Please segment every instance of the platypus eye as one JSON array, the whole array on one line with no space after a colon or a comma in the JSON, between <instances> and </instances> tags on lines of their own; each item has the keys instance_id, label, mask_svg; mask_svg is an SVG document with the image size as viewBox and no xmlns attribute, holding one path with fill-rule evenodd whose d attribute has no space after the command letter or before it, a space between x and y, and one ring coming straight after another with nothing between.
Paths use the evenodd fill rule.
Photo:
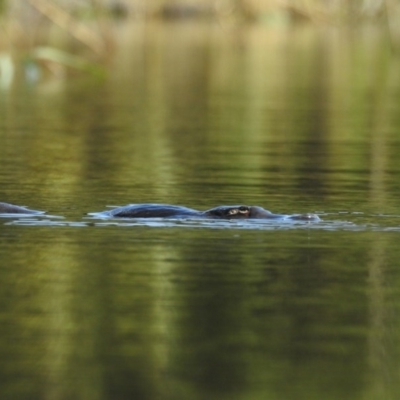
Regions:
<instances>
[{"instance_id":1,"label":"platypus eye","mask_svg":"<svg viewBox=\"0 0 400 400\"><path fill-rule=\"evenodd\" d=\"M240 207L230 209L228 212L228 215L247 214L245 215L249 214L249 207L245 206L238 206Z\"/></svg>"}]
</instances>

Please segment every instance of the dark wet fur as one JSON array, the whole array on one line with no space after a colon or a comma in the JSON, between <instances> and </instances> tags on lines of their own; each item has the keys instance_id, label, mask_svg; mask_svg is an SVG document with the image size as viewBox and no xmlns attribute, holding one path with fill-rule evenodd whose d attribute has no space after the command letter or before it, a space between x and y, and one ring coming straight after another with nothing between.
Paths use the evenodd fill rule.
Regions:
<instances>
[{"instance_id":1,"label":"dark wet fur","mask_svg":"<svg viewBox=\"0 0 400 400\"><path fill-rule=\"evenodd\" d=\"M136 205L129 205L117 208L104 212L104 214L108 214L112 217L125 218L163 218L176 217L174 218L194 217L199 215L199 212L193 209L188 208L180 206L167 205L161 204L138 204Z\"/></svg>"}]
</instances>

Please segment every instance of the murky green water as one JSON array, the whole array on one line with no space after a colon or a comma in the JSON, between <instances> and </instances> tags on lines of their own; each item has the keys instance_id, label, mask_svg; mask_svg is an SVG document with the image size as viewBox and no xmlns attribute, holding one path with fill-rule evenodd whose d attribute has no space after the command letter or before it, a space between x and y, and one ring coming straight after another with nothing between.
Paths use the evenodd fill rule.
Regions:
<instances>
[{"instance_id":1,"label":"murky green water","mask_svg":"<svg viewBox=\"0 0 400 400\"><path fill-rule=\"evenodd\" d=\"M398 62L388 54L385 40L374 31L346 32L300 29L292 33L254 27L238 31L222 26L159 25L143 27L121 26L115 60L105 83L79 75L65 81L47 78L35 85L18 80L0 95L0 200L48 211L52 217L0 219L0 399L321 399L396 399L400 393L399 266L400 204L400 139ZM204 209L221 204L257 204L278 213L318 212L324 220L318 224L302 224L178 221L102 221L86 218L86 212L105 210L106 206L144 202L169 203Z\"/></svg>"}]
</instances>

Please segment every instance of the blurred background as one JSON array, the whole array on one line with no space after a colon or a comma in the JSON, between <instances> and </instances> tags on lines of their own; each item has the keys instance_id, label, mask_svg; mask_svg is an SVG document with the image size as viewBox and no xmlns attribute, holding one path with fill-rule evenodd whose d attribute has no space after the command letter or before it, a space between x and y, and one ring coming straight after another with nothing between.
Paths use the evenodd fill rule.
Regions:
<instances>
[{"instance_id":1,"label":"blurred background","mask_svg":"<svg viewBox=\"0 0 400 400\"><path fill-rule=\"evenodd\" d=\"M389 171L398 170L397 145L399 82L399 2L394 0L314 0L280 1L276 0L84 1L17 0L1 2L0 75L2 124L1 139L14 141L7 158L2 158L4 179L11 182L19 157L32 157L24 163L41 170L40 185L27 197L38 199L42 189L48 205L47 181L54 190L73 193L82 186L79 177L104 178L108 186L127 194L120 200L132 202L132 196L124 185L130 181L146 187L147 195L139 198L162 200L172 192L163 186L175 183L173 193L180 202L189 181L193 192L190 199L197 206L203 206L200 194L207 191L217 197L213 201L262 201L268 195L271 201L281 192L302 189L297 204L306 196L319 211L338 191L360 189L364 192L357 202L374 211L386 195L385 209L389 211L394 199L385 185L391 185ZM257 184L251 192L262 198L250 198L240 185L219 196L212 185L232 184L232 180ZM109 204L116 200L114 195L102 196ZM35 130L31 135L22 135L23 129ZM80 201L87 192L74 194ZM344 204L330 205L335 210ZM23 150L29 144L29 154Z\"/></svg>"}]
</instances>

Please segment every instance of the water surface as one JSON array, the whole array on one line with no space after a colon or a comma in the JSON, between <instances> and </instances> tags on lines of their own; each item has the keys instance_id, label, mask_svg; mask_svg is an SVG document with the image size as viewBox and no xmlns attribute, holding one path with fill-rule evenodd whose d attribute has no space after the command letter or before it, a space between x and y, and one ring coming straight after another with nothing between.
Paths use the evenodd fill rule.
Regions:
<instances>
[{"instance_id":1,"label":"water surface","mask_svg":"<svg viewBox=\"0 0 400 400\"><path fill-rule=\"evenodd\" d=\"M398 317L400 198L399 122L398 111L400 87L397 62L388 55L384 34L369 29L352 32L300 28L292 32L255 26L236 30L226 26L174 24L144 26L120 24L114 61L104 82L83 75L59 80L46 76L35 84L18 80L0 95L0 200L48 211L48 216L0 219L0 321L0 399L287 399L396 399L400 393L398 380L400 339ZM248 221L95 220L85 214L129 203L175 203L203 210L222 204L260 205L278 214L317 212L323 220L318 224Z\"/></svg>"}]
</instances>

